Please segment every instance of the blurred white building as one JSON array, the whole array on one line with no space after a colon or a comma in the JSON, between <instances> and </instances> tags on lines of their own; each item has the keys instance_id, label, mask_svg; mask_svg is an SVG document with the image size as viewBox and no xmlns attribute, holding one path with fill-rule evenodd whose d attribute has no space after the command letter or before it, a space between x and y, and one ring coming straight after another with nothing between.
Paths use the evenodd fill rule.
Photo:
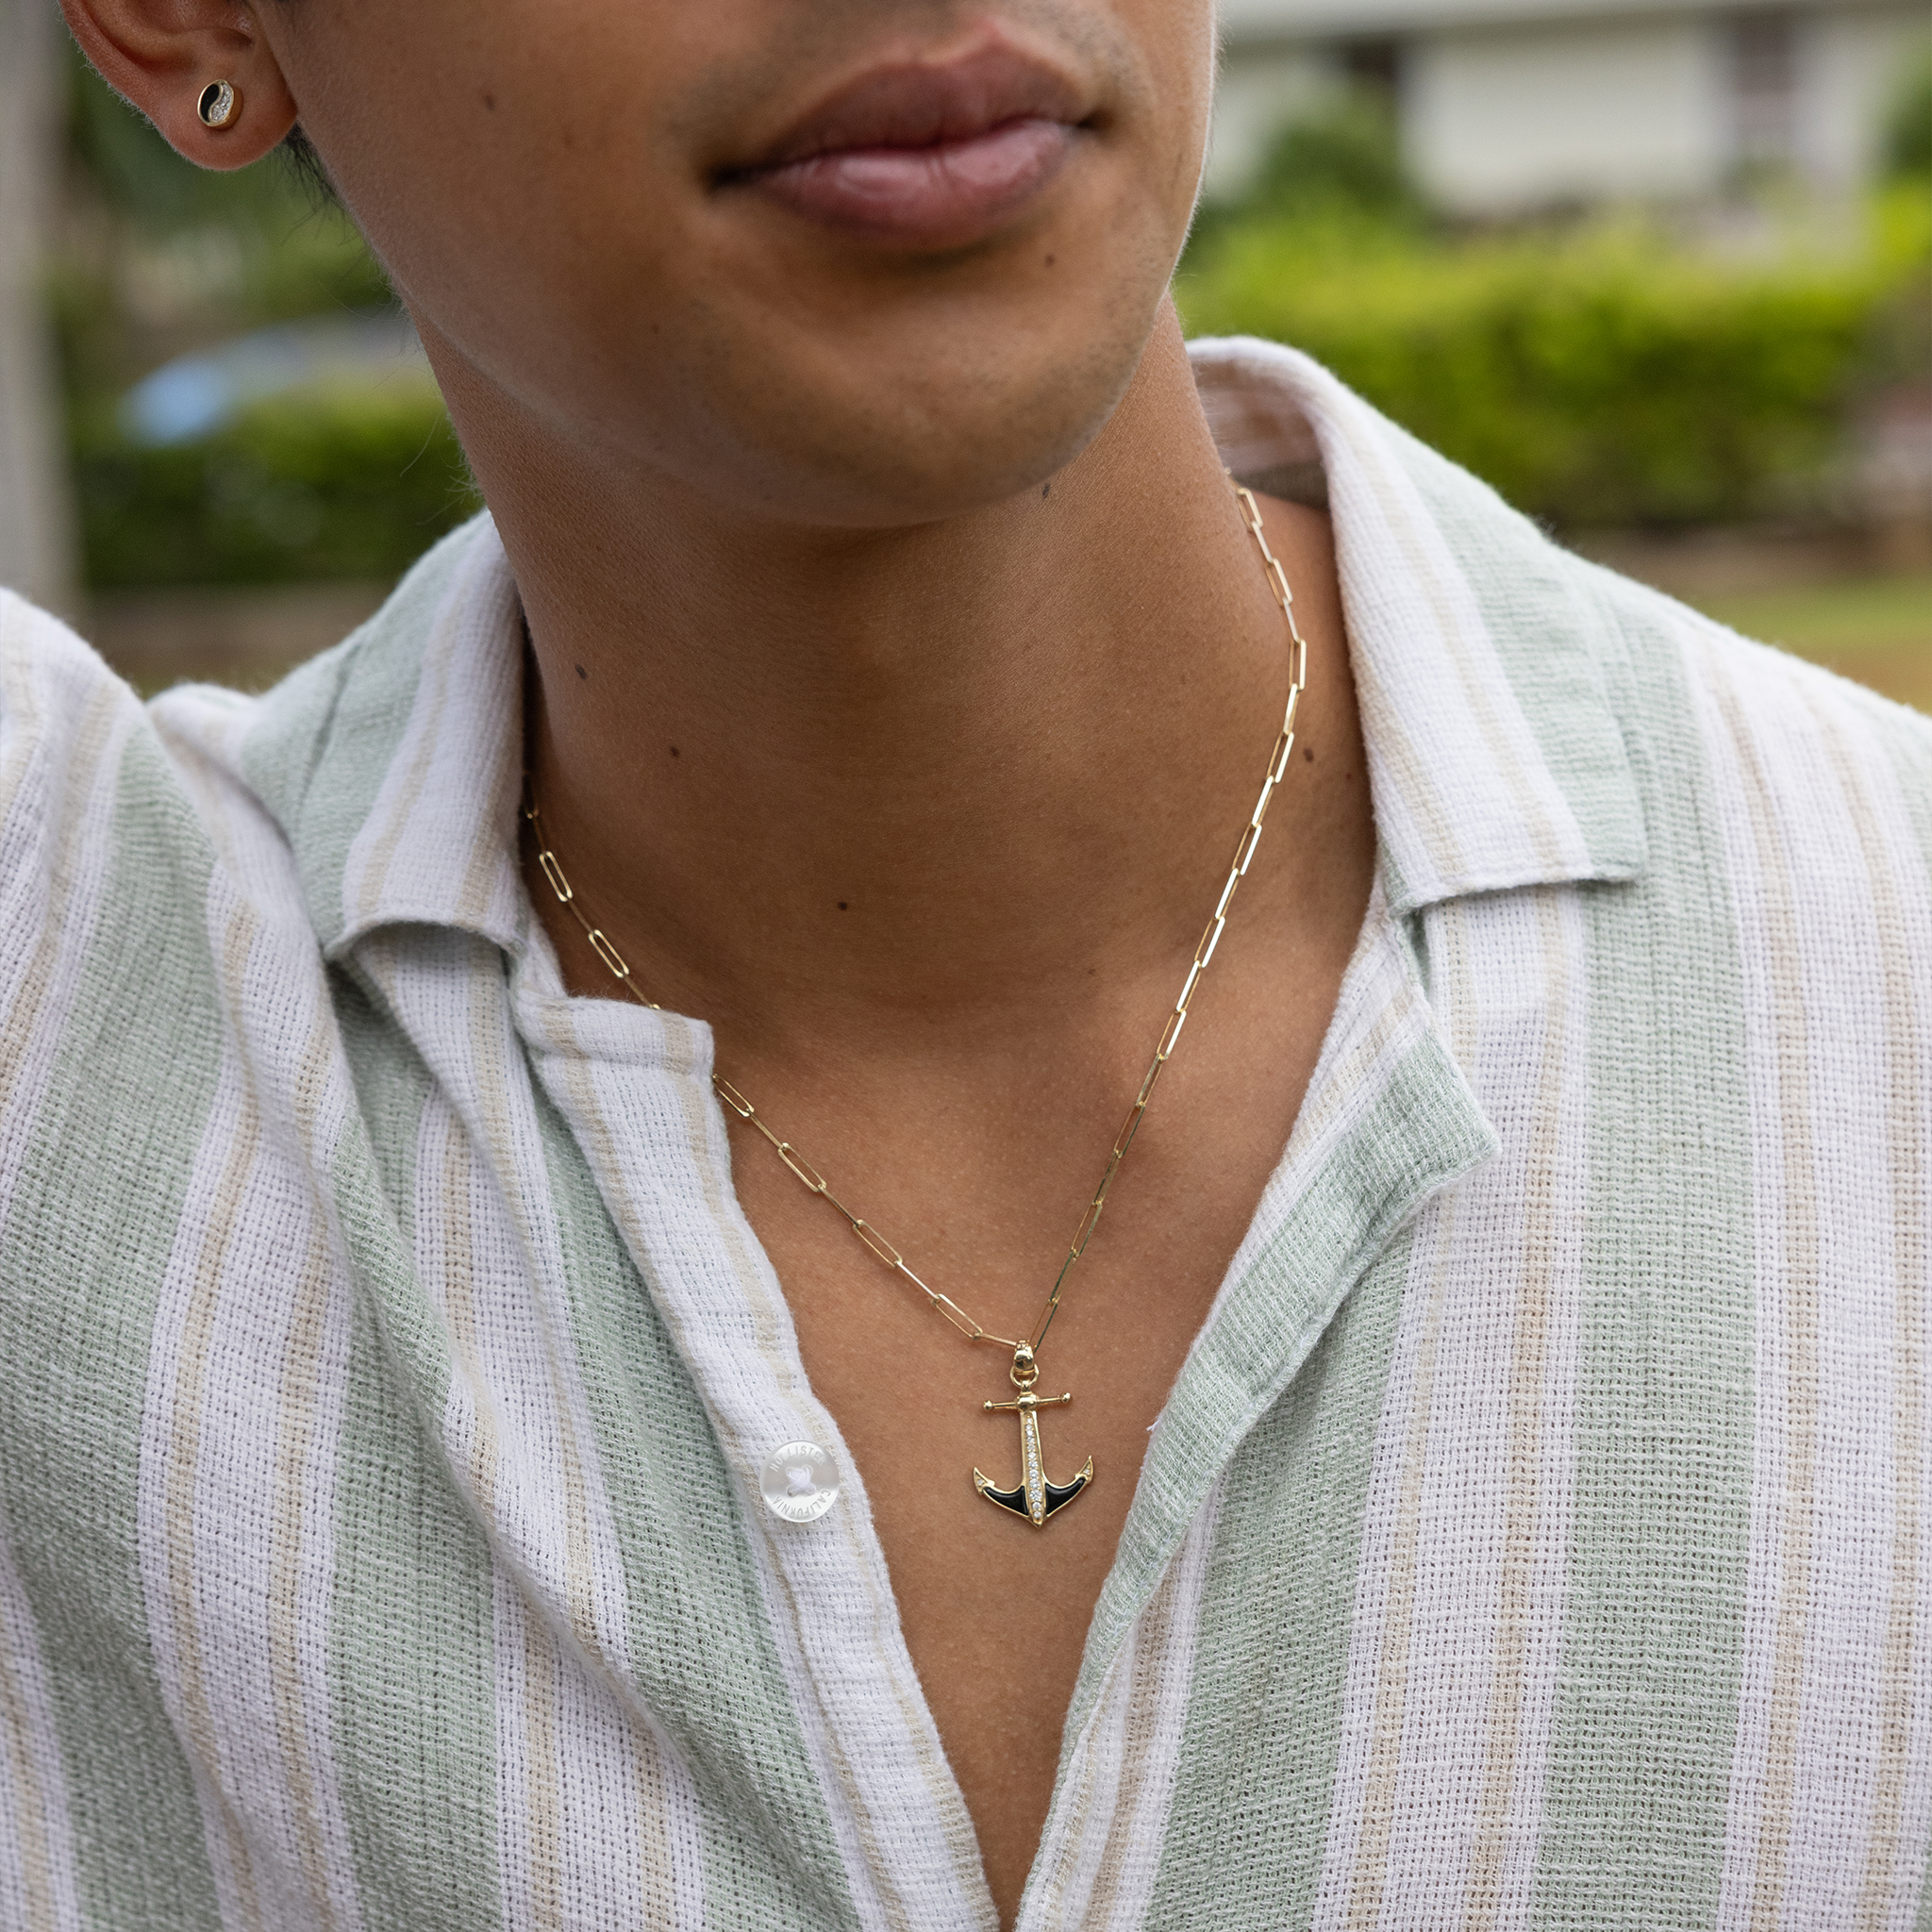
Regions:
<instances>
[{"instance_id":1,"label":"blurred white building","mask_svg":"<svg viewBox=\"0 0 1932 1932\"><path fill-rule=\"evenodd\" d=\"M1221 0L1225 68L1208 186L1210 195L1237 192L1280 125L1341 81L1368 82L1393 92L1407 160L1425 192L1453 212L1496 216L1565 203L1707 196L1763 164L1788 168L1825 191L1854 188L1869 172L1889 99L1932 19L1922 0L1804 0L1779 7L1743 0Z\"/></svg>"}]
</instances>

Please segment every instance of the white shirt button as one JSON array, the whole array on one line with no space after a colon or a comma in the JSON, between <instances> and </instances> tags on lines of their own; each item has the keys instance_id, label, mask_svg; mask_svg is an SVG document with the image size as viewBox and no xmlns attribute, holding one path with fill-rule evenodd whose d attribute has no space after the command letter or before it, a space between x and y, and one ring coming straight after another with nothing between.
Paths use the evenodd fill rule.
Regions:
<instances>
[{"instance_id":1,"label":"white shirt button","mask_svg":"<svg viewBox=\"0 0 1932 1932\"><path fill-rule=\"evenodd\" d=\"M839 1499L841 1485L837 1465L827 1452L811 1442L783 1444L766 1458L760 1474L760 1489L765 1503L774 1515L790 1523L809 1523L824 1515Z\"/></svg>"}]
</instances>

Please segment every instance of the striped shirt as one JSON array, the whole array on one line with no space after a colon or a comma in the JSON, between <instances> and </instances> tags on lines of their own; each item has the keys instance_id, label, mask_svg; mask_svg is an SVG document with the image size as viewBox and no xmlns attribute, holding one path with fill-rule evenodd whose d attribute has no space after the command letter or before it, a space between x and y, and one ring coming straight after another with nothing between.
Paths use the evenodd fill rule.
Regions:
<instances>
[{"instance_id":1,"label":"striped shirt","mask_svg":"<svg viewBox=\"0 0 1932 1932\"><path fill-rule=\"evenodd\" d=\"M185 688L143 707L54 621L0 597L0 1927L121 1932L993 1927L972 1825L908 1657L862 1482L805 1376L781 1287L736 1201L703 1024L564 991L516 864L521 666L513 580L487 519L440 544L368 626L261 699ZM1294 353L1244 341L1196 349L1203 399L1237 475L1331 508L1379 831L1378 884L1301 1118L1158 1424L1091 1626L1022 1926L1046 1928L1900 1928L1920 1920L1932 1814L1932 1508L1926 1298L1932 1164L1932 725L1571 557ZM767 1455L806 1440L841 1464L843 1495L816 1521L784 1522L759 1500Z\"/></svg>"}]
</instances>

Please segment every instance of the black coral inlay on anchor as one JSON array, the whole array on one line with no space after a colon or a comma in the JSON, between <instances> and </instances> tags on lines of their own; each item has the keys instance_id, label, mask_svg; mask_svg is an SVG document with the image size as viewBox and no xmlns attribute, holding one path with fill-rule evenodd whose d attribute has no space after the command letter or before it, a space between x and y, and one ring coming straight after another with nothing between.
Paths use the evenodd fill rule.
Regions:
<instances>
[{"instance_id":1,"label":"black coral inlay on anchor","mask_svg":"<svg viewBox=\"0 0 1932 1932\"><path fill-rule=\"evenodd\" d=\"M976 1490L987 1501L1030 1521L1035 1528L1042 1528L1049 1518L1075 1498L1093 1481L1091 1457L1069 1484L1055 1484L1045 1476L1038 1417L1040 1408L1071 1404L1071 1392L1052 1399L1037 1396L1032 1391L1039 1373L1031 1348L1022 1344L1016 1351L1010 1378L1020 1392L1015 1401L1003 1403L986 1402L983 1408L989 1413L1014 1412L1020 1417L1023 1468L1021 1485L1008 1491L996 1488L976 1466L973 1472Z\"/></svg>"}]
</instances>

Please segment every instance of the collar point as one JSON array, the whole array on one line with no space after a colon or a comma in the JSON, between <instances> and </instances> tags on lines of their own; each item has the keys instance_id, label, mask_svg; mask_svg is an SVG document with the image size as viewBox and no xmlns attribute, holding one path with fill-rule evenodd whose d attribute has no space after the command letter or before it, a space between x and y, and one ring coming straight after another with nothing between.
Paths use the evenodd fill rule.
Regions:
<instances>
[{"instance_id":1,"label":"collar point","mask_svg":"<svg viewBox=\"0 0 1932 1932\"><path fill-rule=\"evenodd\" d=\"M1591 884L1621 885L1638 882L1647 871L1648 854L1639 851L1567 866L1552 867L1547 864L1509 865L1466 870L1427 878L1391 878L1388 885L1388 900L1392 915L1405 919L1440 905L1465 898Z\"/></svg>"}]
</instances>

